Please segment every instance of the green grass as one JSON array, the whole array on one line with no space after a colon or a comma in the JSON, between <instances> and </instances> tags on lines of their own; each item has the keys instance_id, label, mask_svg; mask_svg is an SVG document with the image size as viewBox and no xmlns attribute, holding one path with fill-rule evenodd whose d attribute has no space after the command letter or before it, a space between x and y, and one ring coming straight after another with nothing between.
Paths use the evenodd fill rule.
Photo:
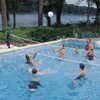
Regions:
<instances>
[{"instance_id":1,"label":"green grass","mask_svg":"<svg viewBox=\"0 0 100 100\"><path fill-rule=\"evenodd\" d=\"M76 28L72 26L68 26L66 27L59 28L47 27L28 27L12 29L11 28L10 33L20 37L25 38L31 40L42 42L45 42L59 39L65 37L65 38L69 37L73 37L73 30ZM100 36L100 28L99 28L100 26L93 26L89 27L89 28L85 26L84 27L82 26L78 26L80 27L76 27L80 30L80 34L85 32L88 31L89 31L95 34L98 33ZM5 33L7 32L2 33L4 32L0 32L0 43L5 42ZM16 40L13 38L11 36L11 41L13 42ZM16 39L18 43L20 40L18 40ZM23 42L25 42L24 40Z\"/></svg>"}]
</instances>

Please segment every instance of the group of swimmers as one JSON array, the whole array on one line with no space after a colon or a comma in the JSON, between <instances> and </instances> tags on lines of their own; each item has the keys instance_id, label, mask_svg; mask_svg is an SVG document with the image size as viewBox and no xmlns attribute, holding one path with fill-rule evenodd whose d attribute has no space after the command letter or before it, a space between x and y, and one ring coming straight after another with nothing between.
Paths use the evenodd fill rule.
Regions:
<instances>
[{"instance_id":1,"label":"group of swimmers","mask_svg":"<svg viewBox=\"0 0 100 100\"><path fill-rule=\"evenodd\" d=\"M94 52L94 47L90 38L88 38L86 42L85 50L86 56L88 60L95 60L96 58L96 56ZM85 77L87 72L86 69L85 65L82 63L81 62L80 67L81 70L79 76L74 79L77 80ZM79 53L79 47L78 45L75 49L75 53Z\"/></svg>"},{"instance_id":2,"label":"group of swimmers","mask_svg":"<svg viewBox=\"0 0 100 100\"><path fill-rule=\"evenodd\" d=\"M34 79L31 80L28 86L31 91L33 91L37 89L39 85L40 86L41 86L40 82L37 78L38 75L44 75L48 73L48 70L39 71L37 67L42 63L42 62L41 58L40 60L36 62L35 60L35 56L36 57L38 52L35 52L33 56L32 55L28 55L28 54L25 56L26 60L26 64L29 64L30 68L29 66L29 70L33 75L34 73L35 78L34 76Z\"/></svg>"},{"instance_id":3,"label":"group of swimmers","mask_svg":"<svg viewBox=\"0 0 100 100\"><path fill-rule=\"evenodd\" d=\"M94 48L92 44L92 42L90 38L88 38L86 42L85 50L85 54L88 60L95 60L96 58L96 56L94 52ZM75 52L76 54L79 53L79 46L76 46L75 48Z\"/></svg>"},{"instance_id":4,"label":"group of swimmers","mask_svg":"<svg viewBox=\"0 0 100 100\"><path fill-rule=\"evenodd\" d=\"M85 54L88 60L95 60L96 58L96 56L94 52L94 47L90 38L87 38L86 43L85 50ZM80 69L81 71L75 75L77 75L77 78L76 76L75 80L80 79L85 77L87 72L86 69L85 64L81 63L80 64ZM59 54L61 58L64 58L65 54L65 49L64 45L62 45L59 50ZM75 53L78 54L79 52L79 46L76 46L75 49Z\"/></svg>"},{"instance_id":5,"label":"group of swimmers","mask_svg":"<svg viewBox=\"0 0 100 100\"><path fill-rule=\"evenodd\" d=\"M30 55L26 55L26 63L32 66L33 66L32 71L31 69L32 74L37 75L39 75L40 72L38 71L36 66L38 66L41 62L42 61L35 62L34 60L37 54L37 52L34 52L36 53L32 56ZM85 49L86 57L90 60L91 60L95 59L96 55L95 57L94 51L94 47L93 46L90 38L88 38L86 44L87 42ZM82 63L80 63L80 70L82 70L78 73L77 74L77 78L76 76L75 80L78 80L85 77L87 72L86 69L85 65ZM62 46L58 49L56 50L55 51L59 53L59 57L64 58L65 54L65 49L64 45L60 45ZM31 83L33 84L29 85L29 88L33 88L32 87L34 88L35 85L35 87L39 85L40 83L36 81L32 81ZM78 45L75 49L75 53L79 53L79 47ZM47 71L42 72L45 74L47 74Z\"/></svg>"}]
</instances>

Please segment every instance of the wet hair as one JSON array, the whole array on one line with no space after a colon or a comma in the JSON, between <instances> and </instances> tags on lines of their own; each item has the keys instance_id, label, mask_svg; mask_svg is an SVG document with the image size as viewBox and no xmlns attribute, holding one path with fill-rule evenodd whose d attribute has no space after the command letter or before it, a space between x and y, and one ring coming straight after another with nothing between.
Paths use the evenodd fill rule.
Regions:
<instances>
[{"instance_id":1,"label":"wet hair","mask_svg":"<svg viewBox=\"0 0 100 100\"><path fill-rule=\"evenodd\" d=\"M88 39L91 44L92 41L89 37Z\"/></svg>"},{"instance_id":2,"label":"wet hair","mask_svg":"<svg viewBox=\"0 0 100 100\"><path fill-rule=\"evenodd\" d=\"M28 60L29 60L29 56L26 54L25 58Z\"/></svg>"},{"instance_id":3,"label":"wet hair","mask_svg":"<svg viewBox=\"0 0 100 100\"><path fill-rule=\"evenodd\" d=\"M37 69L35 68L33 68L32 71L33 74L36 74L37 73Z\"/></svg>"},{"instance_id":4,"label":"wet hair","mask_svg":"<svg viewBox=\"0 0 100 100\"><path fill-rule=\"evenodd\" d=\"M90 50L93 51L93 48Z\"/></svg>"},{"instance_id":5,"label":"wet hair","mask_svg":"<svg viewBox=\"0 0 100 100\"><path fill-rule=\"evenodd\" d=\"M86 66L82 63L80 63L80 69L82 69L82 71L85 67Z\"/></svg>"},{"instance_id":6,"label":"wet hair","mask_svg":"<svg viewBox=\"0 0 100 100\"><path fill-rule=\"evenodd\" d=\"M64 44L62 44L64 50L65 47Z\"/></svg>"}]
</instances>

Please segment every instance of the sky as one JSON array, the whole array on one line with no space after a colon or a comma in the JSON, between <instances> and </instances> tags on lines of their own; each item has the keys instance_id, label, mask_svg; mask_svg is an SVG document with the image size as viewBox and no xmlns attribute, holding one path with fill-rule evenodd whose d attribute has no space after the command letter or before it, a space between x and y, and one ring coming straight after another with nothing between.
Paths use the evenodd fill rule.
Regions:
<instances>
[{"instance_id":1,"label":"sky","mask_svg":"<svg viewBox=\"0 0 100 100\"><path fill-rule=\"evenodd\" d=\"M64 0L68 3L66 4L74 4L80 6L87 6L86 0ZM79 3L78 5L78 1L82 1ZM95 7L95 5L91 6L94 7Z\"/></svg>"}]
</instances>

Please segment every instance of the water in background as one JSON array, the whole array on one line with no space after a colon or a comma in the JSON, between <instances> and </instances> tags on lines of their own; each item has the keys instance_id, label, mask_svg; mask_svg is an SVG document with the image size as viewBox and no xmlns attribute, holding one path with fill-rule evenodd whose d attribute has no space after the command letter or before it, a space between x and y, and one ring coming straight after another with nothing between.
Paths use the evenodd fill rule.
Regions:
<instances>
[{"instance_id":1,"label":"water in background","mask_svg":"<svg viewBox=\"0 0 100 100\"><path fill-rule=\"evenodd\" d=\"M16 26L18 27L33 26L33 25L36 26L38 25L38 15L36 14L16 14ZM82 21L86 21L87 20L87 16L85 15L69 15L65 14L67 15L62 15L61 20L61 21L63 24L70 23L76 23ZM43 18L43 24L44 26L47 25L47 21L44 15ZM12 27L13 24L13 15L10 15L10 23ZM56 22L56 16L55 15L50 19L52 20L52 24ZM2 25L1 16L0 14L0 31L2 29ZM90 21L93 21L94 16L90 16Z\"/></svg>"}]
</instances>

